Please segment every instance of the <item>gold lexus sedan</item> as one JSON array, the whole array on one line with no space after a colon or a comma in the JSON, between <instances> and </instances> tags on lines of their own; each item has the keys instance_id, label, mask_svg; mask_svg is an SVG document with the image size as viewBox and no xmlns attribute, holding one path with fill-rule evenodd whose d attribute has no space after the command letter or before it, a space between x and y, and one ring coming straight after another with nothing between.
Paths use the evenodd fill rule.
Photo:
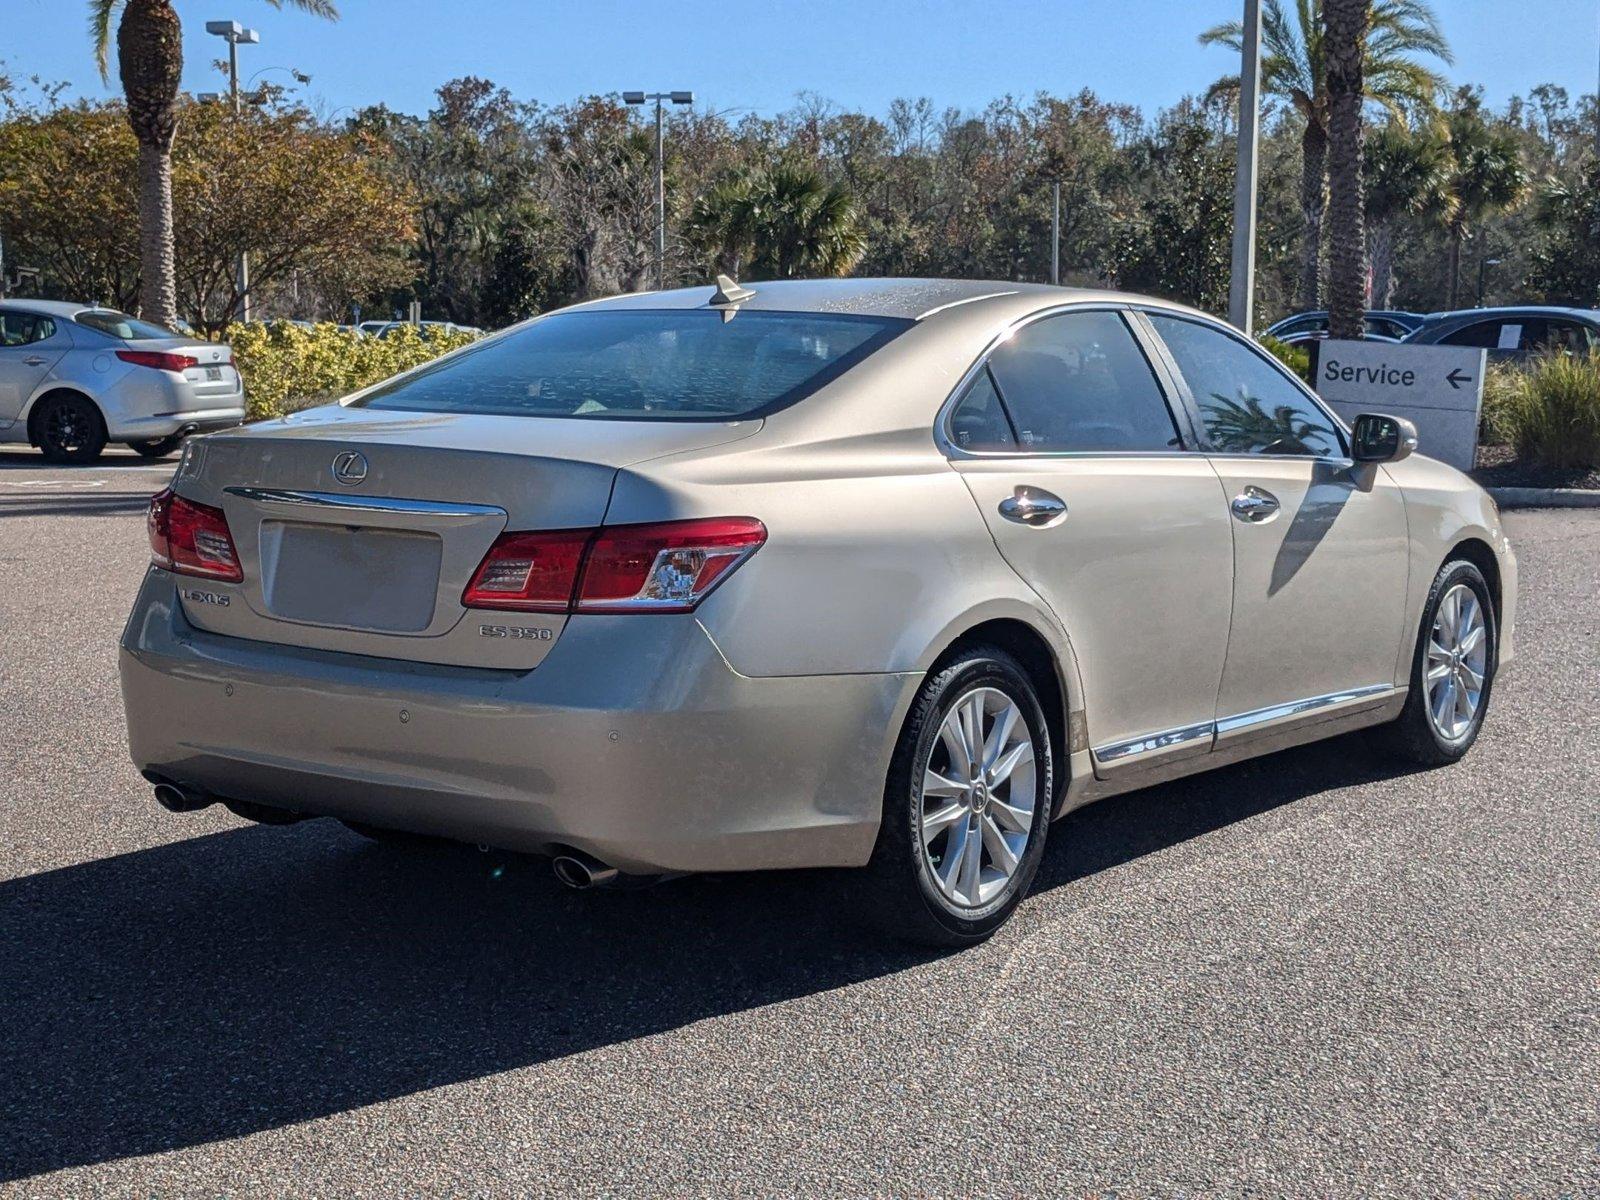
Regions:
<instances>
[{"instance_id":1,"label":"gold lexus sedan","mask_svg":"<svg viewBox=\"0 0 1600 1200\"><path fill-rule=\"evenodd\" d=\"M547 854L574 887L679 872L854 866L862 913L912 938L958 944L988 936L1015 910L1036 874L1052 819L1094 799L1362 727L1414 762L1445 765L1471 748L1512 645L1516 565L1492 500L1459 472L1419 454L1408 422L1373 413L1348 428L1274 358L1215 319L1159 300L1021 284L933 280L721 281L715 286L605 299L538 317L328 407L196 439L148 515L153 558L122 640L121 673L133 760L175 812L217 802L260 822L330 815L375 838L425 834Z\"/></svg>"}]
</instances>

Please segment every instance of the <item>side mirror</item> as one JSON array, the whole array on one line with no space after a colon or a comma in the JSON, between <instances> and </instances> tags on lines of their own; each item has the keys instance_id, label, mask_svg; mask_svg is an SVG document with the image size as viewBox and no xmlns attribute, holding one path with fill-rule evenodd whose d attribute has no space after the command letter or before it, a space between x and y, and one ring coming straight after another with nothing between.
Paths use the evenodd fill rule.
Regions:
<instances>
[{"instance_id":1,"label":"side mirror","mask_svg":"<svg viewBox=\"0 0 1600 1200\"><path fill-rule=\"evenodd\" d=\"M1352 456L1355 462L1372 463L1397 462L1407 457L1418 447L1418 433L1413 423L1407 419L1381 414L1368 414L1358 415L1353 425Z\"/></svg>"}]
</instances>

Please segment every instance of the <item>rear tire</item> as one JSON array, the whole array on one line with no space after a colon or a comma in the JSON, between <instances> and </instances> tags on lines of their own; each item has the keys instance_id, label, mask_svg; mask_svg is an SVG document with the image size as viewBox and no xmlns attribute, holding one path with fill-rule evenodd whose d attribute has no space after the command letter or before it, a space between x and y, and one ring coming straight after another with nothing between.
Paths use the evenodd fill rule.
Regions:
<instances>
[{"instance_id":1,"label":"rear tire","mask_svg":"<svg viewBox=\"0 0 1600 1200\"><path fill-rule=\"evenodd\" d=\"M1398 719L1372 731L1378 745L1393 756L1426 767L1447 765L1461 759L1477 740L1490 701L1498 660L1498 627L1490 590L1479 568L1468 560L1454 559L1443 564L1431 587L1424 608L1411 670L1406 702Z\"/></svg>"},{"instance_id":2,"label":"rear tire","mask_svg":"<svg viewBox=\"0 0 1600 1200\"><path fill-rule=\"evenodd\" d=\"M1055 774L1047 722L1035 689L1017 659L995 646L975 646L942 666L924 682L902 729L887 777L882 825L871 862L862 874L861 902L869 919L892 936L923 944L959 947L985 940L1010 918L1031 884L1043 854L1054 794ZM966 748L976 742L980 762L974 767Z\"/></svg>"},{"instance_id":3,"label":"rear tire","mask_svg":"<svg viewBox=\"0 0 1600 1200\"><path fill-rule=\"evenodd\" d=\"M154 459L166 457L181 447L185 435L176 434L165 438L127 442L128 447L143 458Z\"/></svg>"},{"instance_id":4,"label":"rear tire","mask_svg":"<svg viewBox=\"0 0 1600 1200\"><path fill-rule=\"evenodd\" d=\"M98 459L106 443L107 435L103 419L97 407L85 397L73 394L59 394L42 400L33 418L36 443L48 462L70 464L86 464Z\"/></svg>"}]
</instances>

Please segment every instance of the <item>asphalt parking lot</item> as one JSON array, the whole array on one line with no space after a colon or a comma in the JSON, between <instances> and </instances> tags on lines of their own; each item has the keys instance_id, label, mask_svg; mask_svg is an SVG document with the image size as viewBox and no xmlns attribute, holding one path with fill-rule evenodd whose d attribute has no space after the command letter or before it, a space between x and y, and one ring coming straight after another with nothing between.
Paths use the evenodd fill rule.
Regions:
<instances>
[{"instance_id":1,"label":"asphalt parking lot","mask_svg":"<svg viewBox=\"0 0 1600 1200\"><path fill-rule=\"evenodd\" d=\"M1600 821L1600 512L1524 512L1507 517L1523 570L1519 661L1498 685L1484 738L1461 766L1407 774L1349 737L1106 802L1056 824L1040 881L1015 921L985 946L952 956L902 950L856 931L828 873L681 881L639 893L566 893L538 860L374 846L329 821L256 828L215 809L179 818L160 810L126 758L114 645L146 558L142 505L172 470L122 456L90 469L47 469L33 453L0 454L0 1195L526 1194L1593 1195L1600 1191Z\"/></svg>"}]
</instances>

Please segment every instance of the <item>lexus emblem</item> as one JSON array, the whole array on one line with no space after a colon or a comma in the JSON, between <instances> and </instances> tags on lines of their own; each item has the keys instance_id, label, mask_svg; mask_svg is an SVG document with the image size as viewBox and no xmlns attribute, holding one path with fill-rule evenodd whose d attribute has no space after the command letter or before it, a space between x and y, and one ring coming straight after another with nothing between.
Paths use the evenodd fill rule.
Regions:
<instances>
[{"instance_id":1,"label":"lexus emblem","mask_svg":"<svg viewBox=\"0 0 1600 1200\"><path fill-rule=\"evenodd\" d=\"M345 451L338 454L333 461L332 470L334 478L342 484L353 486L361 483L366 478L368 471L368 463L364 455L355 451Z\"/></svg>"}]
</instances>

